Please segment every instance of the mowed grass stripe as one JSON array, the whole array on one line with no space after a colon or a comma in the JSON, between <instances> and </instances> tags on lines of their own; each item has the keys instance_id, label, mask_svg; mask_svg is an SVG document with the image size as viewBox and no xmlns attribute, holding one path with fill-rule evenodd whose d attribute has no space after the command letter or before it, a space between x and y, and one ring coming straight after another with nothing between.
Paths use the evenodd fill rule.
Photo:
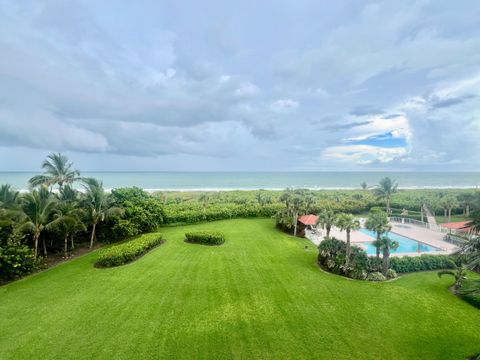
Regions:
<instances>
[{"instance_id":1,"label":"mowed grass stripe","mask_svg":"<svg viewBox=\"0 0 480 360\"><path fill-rule=\"evenodd\" d=\"M479 311L448 293L448 287L453 280L446 277L439 280L435 272L412 274L392 282L380 284L349 280L320 271L316 265L316 250L310 242L285 235L275 229L271 219L239 219L192 226L165 228L161 232L167 242L129 265L108 269L97 269L93 267L97 254L93 253L50 270L0 288L0 359L92 359L173 358L190 359L258 358L265 359L289 358L362 359L394 358L399 359L438 359L463 358L480 350ZM192 230L219 230L226 234L227 239L225 245L213 247L184 243L184 232Z\"/></svg>"}]
</instances>

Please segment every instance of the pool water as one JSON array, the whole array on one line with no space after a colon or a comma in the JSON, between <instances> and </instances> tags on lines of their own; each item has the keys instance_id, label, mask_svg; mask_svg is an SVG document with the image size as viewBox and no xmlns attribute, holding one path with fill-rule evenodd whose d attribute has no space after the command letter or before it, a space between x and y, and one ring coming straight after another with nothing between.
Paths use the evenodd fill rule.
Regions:
<instances>
[{"instance_id":1,"label":"pool water","mask_svg":"<svg viewBox=\"0 0 480 360\"><path fill-rule=\"evenodd\" d=\"M399 243L399 247L395 250L391 249L390 253L408 253L419 252L424 253L429 252L433 252L441 250L437 248L400 235L395 233L390 232L385 234L389 236L389 238ZM363 242L362 245L366 247L366 251L368 255L376 255L376 248L369 242ZM376 233L367 229L359 229L359 231L371 237L373 242L376 238Z\"/></svg>"}]
</instances>

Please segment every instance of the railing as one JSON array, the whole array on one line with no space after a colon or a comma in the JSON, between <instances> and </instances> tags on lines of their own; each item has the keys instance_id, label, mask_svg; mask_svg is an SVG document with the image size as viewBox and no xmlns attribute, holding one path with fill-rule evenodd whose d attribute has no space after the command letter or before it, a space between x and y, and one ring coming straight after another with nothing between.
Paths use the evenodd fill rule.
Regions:
<instances>
[{"instance_id":1,"label":"railing","mask_svg":"<svg viewBox=\"0 0 480 360\"><path fill-rule=\"evenodd\" d=\"M400 217L390 217L389 220L397 223L401 223L412 224L418 226L437 232L453 235L461 235L461 231L460 233L458 232L454 229L448 229L436 224L431 224L408 218Z\"/></svg>"}]
</instances>

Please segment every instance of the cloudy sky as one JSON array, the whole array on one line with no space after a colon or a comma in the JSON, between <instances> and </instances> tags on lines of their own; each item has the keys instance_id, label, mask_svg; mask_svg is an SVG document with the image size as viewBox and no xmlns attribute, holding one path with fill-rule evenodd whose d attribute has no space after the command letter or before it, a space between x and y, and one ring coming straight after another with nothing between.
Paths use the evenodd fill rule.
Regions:
<instances>
[{"instance_id":1,"label":"cloudy sky","mask_svg":"<svg viewBox=\"0 0 480 360\"><path fill-rule=\"evenodd\" d=\"M141 1L55 0L50 1L0 0L0 170L36 170L47 153L63 151L83 170L480 170L480 0L449 1L302 1L213 1L145 0Z\"/></svg>"}]
</instances>

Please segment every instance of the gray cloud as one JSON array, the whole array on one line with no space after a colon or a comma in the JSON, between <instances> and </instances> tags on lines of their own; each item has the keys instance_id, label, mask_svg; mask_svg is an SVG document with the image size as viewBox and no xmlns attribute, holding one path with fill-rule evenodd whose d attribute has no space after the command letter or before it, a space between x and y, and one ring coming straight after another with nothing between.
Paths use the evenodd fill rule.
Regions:
<instances>
[{"instance_id":1,"label":"gray cloud","mask_svg":"<svg viewBox=\"0 0 480 360\"><path fill-rule=\"evenodd\" d=\"M436 168L459 161L458 167L480 166L475 157L479 119L476 83L468 83L480 70L480 31L474 26L480 5L475 3L461 6L420 1L341 2L325 4L300 1L293 8L289 2L268 1L257 4L255 14L247 4L210 1L200 4L189 4L189 12L180 3L141 1L137 4L118 4L113 18L111 4L90 0L0 1L0 148L5 149L23 149L19 154L54 151L69 151L103 169L105 165L130 168L168 165L175 169L203 168L208 169L294 169L365 168L378 166ZM358 149L356 153L340 161L338 157L351 152L353 148L344 148L347 139L367 138L387 131L405 139L408 146L393 153L383 149ZM12 167L10 161L0 160L0 169ZM211 15L198 18L199 11Z\"/></svg>"}]
</instances>

